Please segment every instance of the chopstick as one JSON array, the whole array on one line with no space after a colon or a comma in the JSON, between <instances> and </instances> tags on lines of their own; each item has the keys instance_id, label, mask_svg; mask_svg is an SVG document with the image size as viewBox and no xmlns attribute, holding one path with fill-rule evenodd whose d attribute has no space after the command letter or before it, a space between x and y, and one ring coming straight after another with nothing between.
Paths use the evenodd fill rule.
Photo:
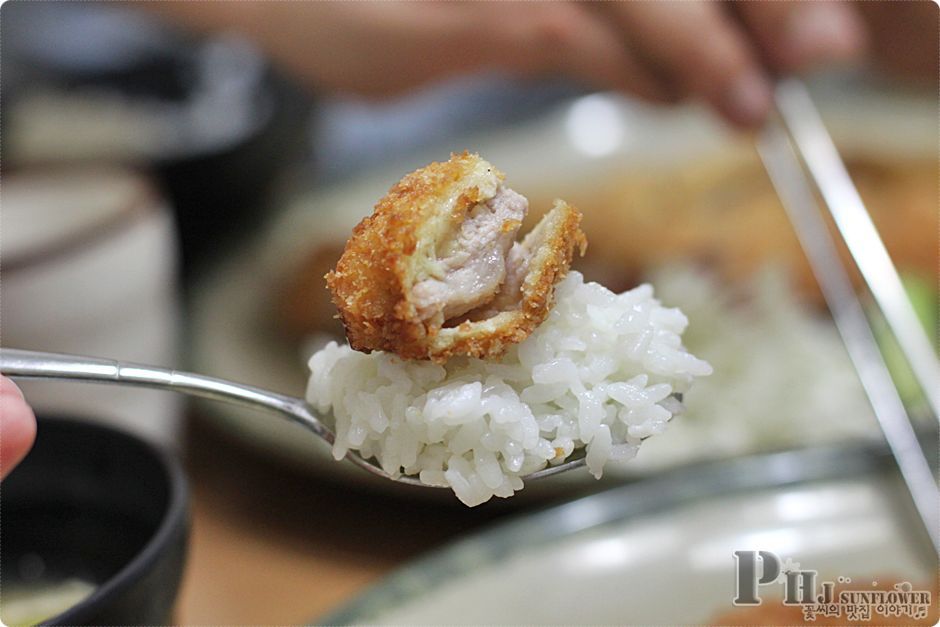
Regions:
<instances>
[{"instance_id":1,"label":"chopstick","mask_svg":"<svg viewBox=\"0 0 940 627\"><path fill-rule=\"evenodd\" d=\"M804 164L896 338L936 416L940 389L940 365L907 297L897 273L870 217L841 160L806 87L794 78L778 83L775 94L777 112L758 135L756 147L801 243L885 437L935 549L940 552L940 490L876 341L868 319L843 265L803 168Z\"/></svg>"},{"instance_id":2,"label":"chopstick","mask_svg":"<svg viewBox=\"0 0 940 627\"><path fill-rule=\"evenodd\" d=\"M872 220L804 84L791 78L779 84L776 94L777 109L801 158L805 164L868 286L907 359L935 416L940 417L940 362L909 300L896 270Z\"/></svg>"}]
</instances>

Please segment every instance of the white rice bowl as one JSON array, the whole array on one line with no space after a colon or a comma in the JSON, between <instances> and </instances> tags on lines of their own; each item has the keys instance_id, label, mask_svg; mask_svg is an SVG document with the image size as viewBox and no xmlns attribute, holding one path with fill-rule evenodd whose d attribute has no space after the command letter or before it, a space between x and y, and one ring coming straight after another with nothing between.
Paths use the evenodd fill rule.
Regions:
<instances>
[{"instance_id":1,"label":"white rice bowl","mask_svg":"<svg viewBox=\"0 0 940 627\"><path fill-rule=\"evenodd\" d=\"M389 475L416 475L427 485L450 487L464 504L475 507L494 496L507 497L524 487L521 477L550 465L562 463L576 450L585 447L589 471L599 479L607 461L623 462L635 456L642 439L663 431L671 417L683 408L673 394L686 392L695 377L711 374L710 365L685 351L680 338L689 321L678 309L663 307L653 296L653 288L646 284L618 295L596 283L585 283L581 274L572 270L556 288L556 304L546 321L525 341L513 347L497 362L454 357L444 365L402 359L395 355L379 352L366 355L332 342L311 357L307 398L321 413L332 411L335 422L334 458L342 459L349 450L356 450L366 459L374 457Z\"/></svg>"}]
</instances>

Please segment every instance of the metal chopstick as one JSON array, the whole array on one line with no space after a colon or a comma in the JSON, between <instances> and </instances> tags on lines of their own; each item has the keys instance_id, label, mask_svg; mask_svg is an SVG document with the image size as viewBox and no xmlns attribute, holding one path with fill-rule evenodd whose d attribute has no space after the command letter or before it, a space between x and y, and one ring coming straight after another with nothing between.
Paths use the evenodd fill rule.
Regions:
<instances>
[{"instance_id":1,"label":"metal chopstick","mask_svg":"<svg viewBox=\"0 0 940 627\"><path fill-rule=\"evenodd\" d=\"M780 119L774 117L758 136L758 150L773 183L788 214L825 297L830 310L904 480L909 490L918 513L936 550L940 553L940 491L878 346L861 304L854 290L821 214L812 189L804 174L797 152L801 148ZM791 97L790 85L782 85L778 98L785 100ZM787 113L793 117L797 112L791 107ZM868 218L864 205L859 205ZM820 193L828 201L826 194Z\"/></svg>"},{"instance_id":2,"label":"metal chopstick","mask_svg":"<svg viewBox=\"0 0 940 627\"><path fill-rule=\"evenodd\" d=\"M837 150L805 85L795 78L780 82L776 92L777 108L790 137L834 220L852 256L907 359L935 416L940 418L940 361L909 300L896 270L872 220L839 155Z\"/></svg>"}]
</instances>

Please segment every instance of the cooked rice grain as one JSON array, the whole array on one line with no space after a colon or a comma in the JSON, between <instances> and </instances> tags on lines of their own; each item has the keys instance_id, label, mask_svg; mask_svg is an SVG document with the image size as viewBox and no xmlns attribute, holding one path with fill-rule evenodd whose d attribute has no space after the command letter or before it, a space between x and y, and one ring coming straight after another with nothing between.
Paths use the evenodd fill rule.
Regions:
<instances>
[{"instance_id":1,"label":"cooked rice grain","mask_svg":"<svg viewBox=\"0 0 940 627\"><path fill-rule=\"evenodd\" d=\"M366 458L374 457L389 475L418 475L425 484L451 487L459 499L470 507L496 496L508 497L524 486L521 477L552 464L562 463L575 450L586 446L588 469L599 479L608 460L623 461L633 458L643 438L662 432L681 406L672 395L686 391L695 377L711 374L710 365L685 351L680 340L688 321L678 309L662 307L647 284L618 295L572 271L557 287L557 301L547 320L526 340L510 349L498 362L488 362L471 358L453 358L442 366L428 362L403 360L395 355L378 352L366 355L332 342L311 357L307 398L320 412L334 412L336 438L332 454L339 460L352 448Z\"/></svg>"}]
</instances>

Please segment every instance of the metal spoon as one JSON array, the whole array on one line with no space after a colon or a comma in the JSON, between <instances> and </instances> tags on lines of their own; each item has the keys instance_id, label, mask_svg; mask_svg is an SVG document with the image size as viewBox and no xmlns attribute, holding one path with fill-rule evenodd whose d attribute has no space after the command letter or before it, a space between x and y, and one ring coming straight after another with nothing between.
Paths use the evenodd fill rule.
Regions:
<instances>
[{"instance_id":1,"label":"metal spoon","mask_svg":"<svg viewBox=\"0 0 940 627\"><path fill-rule=\"evenodd\" d=\"M114 384L168 390L264 410L301 425L332 445L335 439L335 433L322 422L310 404L303 399L221 379L175 370L107 359L3 348L0 352L0 374L12 377L52 379ZM382 469L374 459L364 459L356 451L348 451L345 458L366 471L389 480L422 487L442 487L425 484L416 476L408 475L393 476ZM561 473L585 465L585 453L583 448L574 451L566 462L548 467L524 476L525 480L536 479Z\"/></svg>"}]
</instances>

